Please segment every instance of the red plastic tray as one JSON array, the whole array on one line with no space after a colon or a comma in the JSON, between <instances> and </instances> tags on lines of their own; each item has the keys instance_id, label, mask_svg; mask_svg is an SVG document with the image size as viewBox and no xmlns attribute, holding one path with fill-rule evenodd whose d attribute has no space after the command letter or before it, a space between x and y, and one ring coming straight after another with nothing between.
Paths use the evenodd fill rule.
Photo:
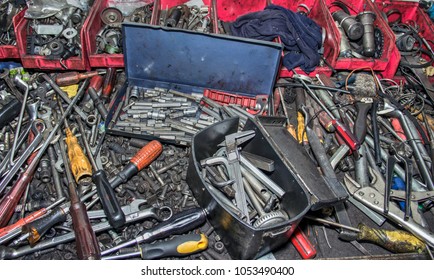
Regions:
<instances>
[{"instance_id":1,"label":"red plastic tray","mask_svg":"<svg viewBox=\"0 0 434 280\"><path fill-rule=\"evenodd\" d=\"M218 18L223 21L234 21L239 17L246 14L263 10L270 3L284 7L293 11L297 11L297 7L301 4L308 6L311 11L309 17L313 19L319 25L324 28L325 28L327 36L324 43L325 51L324 55L326 59L331 65L333 67L338 55L338 50L336 46L336 30L331 28L331 15L324 10L325 6L322 0L297 0L293 1L279 0L273 0L271 1L263 0L241 1L227 0L216 0L216 11ZM313 77L317 74L322 73L331 76L332 70L326 66L318 66L309 76ZM293 72L285 67L282 67L279 74L280 77L292 77ZM299 74L307 75L298 66L295 70Z\"/></svg>"},{"instance_id":2,"label":"red plastic tray","mask_svg":"<svg viewBox=\"0 0 434 280\"><path fill-rule=\"evenodd\" d=\"M383 33L384 39L384 46L382 55L379 59L369 58L362 59L356 58L343 58L339 57L336 62L335 68L342 70L352 70L362 68L369 67L377 71L383 71L387 69L387 73L383 73L383 77L393 77L392 72L396 72L400 59L400 55L396 48L395 41L395 36L383 18L380 12L371 1L367 0L360 1L358 0L342 0L341 2L345 3L349 8L351 15L355 15L363 11L372 11L376 14L376 18L373 24L377 27L380 28ZM330 14L339 8L330 5L336 0L325 0L327 7L332 7L327 10ZM336 25L333 27L336 29L338 36L338 42L340 42L341 38L340 34ZM391 57L395 57L392 62Z\"/></svg>"},{"instance_id":3,"label":"red plastic tray","mask_svg":"<svg viewBox=\"0 0 434 280\"><path fill-rule=\"evenodd\" d=\"M20 58L20 55L17 46L9 45L4 45L0 46L0 59L9 59ZM14 30L16 33L16 29L15 29L19 22L23 19L26 8L14 16L12 21L13 21Z\"/></svg>"},{"instance_id":4,"label":"red plastic tray","mask_svg":"<svg viewBox=\"0 0 434 280\"><path fill-rule=\"evenodd\" d=\"M86 57L86 47L84 39L85 31L85 27L89 19L86 19L83 27L81 28L80 35L82 49L81 52L81 56L72 57L64 61L65 66L66 65L67 69L66 69L61 65L59 60L52 60L44 56L38 55L28 55L26 52L27 40L27 33L28 19L24 18L20 21L19 21L15 27L15 29L17 40L17 45L23 67L26 68L34 68L50 70L81 70L85 70L90 68Z\"/></svg>"},{"instance_id":5,"label":"red plastic tray","mask_svg":"<svg viewBox=\"0 0 434 280\"><path fill-rule=\"evenodd\" d=\"M121 6L126 3L141 3L144 5L154 2L152 0L130 1L124 1L125 3L121 1L107 0L97 0L93 6L90 12L87 24L83 27L86 31L85 36L85 41L86 47L88 51L87 55L89 63L92 68L99 67L107 67L124 68L124 58L123 54L97 54L96 36L103 26L100 16L102 10L108 7L117 7Z\"/></svg>"},{"instance_id":6,"label":"red plastic tray","mask_svg":"<svg viewBox=\"0 0 434 280\"><path fill-rule=\"evenodd\" d=\"M205 89L203 95L223 105L233 104L252 110L257 110L256 107L257 103L267 104L268 96L266 95L260 95L253 97L227 93L215 90Z\"/></svg>"}]
</instances>

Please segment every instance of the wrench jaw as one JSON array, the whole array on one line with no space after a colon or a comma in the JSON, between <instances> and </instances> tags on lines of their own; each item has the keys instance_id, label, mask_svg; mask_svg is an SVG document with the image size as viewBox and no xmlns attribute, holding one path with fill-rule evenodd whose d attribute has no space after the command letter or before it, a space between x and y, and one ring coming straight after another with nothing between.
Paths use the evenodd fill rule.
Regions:
<instances>
[{"instance_id":1,"label":"wrench jaw","mask_svg":"<svg viewBox=\"0 0 434 280\"><path fill-rule=\"evenodd\" d=\"M385 183L374 169L370 169L370 172L373 178L374 178L370 186L363 187L359 187L358 183L347 174L345 174L344 181L346 187L349 193L357 200L374 211L384 216L393 222L401 226L431 246L434 246L434 234L429 230L423 227L419 224L410 216L407 220L404 214L399 207L394 204L390 204L387 213L385 210L386 205L384 199Z\"/></svg>"}]
</instances>

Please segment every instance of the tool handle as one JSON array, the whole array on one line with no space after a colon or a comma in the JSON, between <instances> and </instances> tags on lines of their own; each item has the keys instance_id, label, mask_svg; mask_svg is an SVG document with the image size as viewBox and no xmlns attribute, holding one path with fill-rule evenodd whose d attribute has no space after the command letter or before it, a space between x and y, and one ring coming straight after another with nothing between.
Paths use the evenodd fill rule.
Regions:
<instances>
[{"instance_id":1,"label":"tool handle","mask_svg":"<svg viewBox=\"0 0 434 280\"><path fill-rule=\"evenodd\" d=\"M363 224L359 224L358 227L360 231L358 235L358 241L366 241L374 243L394 253L399 253L422 252L426 250L425 243L420 240L413 235L407 232L401 230L397 230L389 231L391 230L374 229L367 226Z\"/></svg>"},{"instance_id":2,"label":"tool handle","mask_svg":"<svg viewBox=\"0 0 434 280\"><path fill-rule=\"evenodd\" d=\"M208 246L208 241L207 237L203 234L188 234L186 235L177 236L167 241L163 241L151 244L144 244L140 246L141 256L143 260L159 259L169 257L183 257L205 250Z\"/></svg>"},{"instance_id":3,"label":"tool handle","mask_svg":"<svg viewBox=\"0 0 434 280\"><path fill-rule=\"evenodd\" d=\"M104 171L100 170L97 170L92 177L95 184L101 202L103 207L104 212L111 226L116 229L121 227L125 224L126 218L117 199L114 191L114 187L111 186Z\"/></svg>"},{"instance_id":4,"label":"tool handle","mask_svg":"<svg viewBox=\"0 0 434 280\"><path fill-rule=\"evenodd\" d=\"M92 168L90 163L79 143L77 137L73 135L69 128L66 131L66 141L71 170L76 182L77 182L81 179L86 176L92 176ZM85 135L82 136L85 137Z\"/></svg>"},{"instance_id":5,"label":"tool handle","mask_svg":"<svg viewBox=\"0 0 434 280\"><path fill-rule=\"evenodd\" d=\"M46 208L41 208L43 209L38 210L19 220L13 224L0 229L0 237L7 235L10 232L27 224L32 222L46 214L47 212Z\"/></svg>"},{"instance_id":6,"label":"tool handle","mask_svg":"<svg viewBox=\"0 0 434 280\"><path fill-rule=\"evenodd\" d=\"M152 229L143 231L139 236L143 236L142 240L139 240L139 242L143 242L149 243L156 240L165 238L171 235L182 234L189 231L194 229L205 223L206 219L206 214L204 210L200 208L194 208L192 209L186 210L173 215L170 219L159 224Z\"/></svg>"},{"instance_id":7,"label":"tool handle","mask_svg":"<svg viewBox=\"0 0 434 280\"><path fill-rule=\"evenodd\" d=\"M90 71L85 73L81 73L74 71L73 72L69 72L63 73L58 74L55 79L57 85L60 86L67 86L79 83L81 80L95 76L99 74L98 71Z\"/></svg>"},{"instance_id":8,"label":"tool handle","mask_svg":"<svg viewBox=\"0 0 434 280\"><path fill-rule=\"evenodd\" d=\"M88 91L91 88L95 90L96 91L100 90L102 86L103 80L102 76L98 75L94 76L90 79L89 87L88 85Z\"/></svg>"},{"instance_id":9,"label":"tool handle","mask_svg":"<svg viewBox=\"0 0 434 280\"><path fill-rule=\"evenodd\" d=\"M101 258L100 247L99 249L98 241L90 223L86 209L86 208L83 202L71 204L70 211L73 223L73 227L76 241L77 255L79 259L84 260L93 260Z\"/></svg>"},{"instance_id":10,"label":"tool handle","mask_svg":"<svg viewBox=\"0 0 434 280\"><path fill-rule=\"evenodd\" d=\"M129 161L137 167L138 171L139 171L151 164L162 152L163 148L162 144L159 141L153 140L146 145L134 155L134 157Z\"/></svg>"},{"instance_id":11,"label":"tool handle","mask_svg":"<svg viewBox=\"0 0 434 280\"><path fill-rule=\"evenodd\" d=\"M366 136L367 130L367 116L372 106L372 103L358 102L355 105L357 111L357 115L356 119L354 123L354 134L359 143L363 143Z\"/></svg>"},{"instance_id":12,"label":"tool handle","mask_svg":"<svg viewBox=\"0 0 434 280\"><path fill-rule=\"evenodd\" d=\"M294 246L303 259L311 259L315 257L317 253L316 249L315 248L311 243L308 238L304 233L299 227L296 227L291 237L291 242Z\"/></svg>"},{"instance_id":13,"label":"tool handle","mask_svg":"<svg viewBox=\"0 0 434 280\"><path fill-rule=\"evenodd\" d=\"M116 69L114 68L108 68L106 74L104 78L102 89L101 98L105 100L109 99L111 93L113 89L114 84L116 79Z\"/></svg>"},{"instance_id":14,"label":"tool handle","mask_svg":"<svg viewBox=\"0 0 434 280\"><path fill-rule=\"evenodd\" d=\"M60 207L56 207L58 208L53 209L49 214L28 224L23 226L22 231L23 234L29 233L30 234L28 238L30 245L34 245L50 228L59 223L66 221L66 212Z\"/></svg>"},{"instance_id":15,"label":"tool handle","mask_svg":"<svg viewBox=\"0 0 434 280\"><path fill-rule=\"evenodd\" d=\"M336 132L341 136L344 141L349 147L352 151L357 151L360 146L359 142L358 141L355 137L350 131L347 127L338 120L333 120L333 125L336 129Z\"/></svg>"},{"instance_id":16,"label":"tool handle","mask_svg":"<svg viewBox=\"0 0 434 280\"><path fill-rule=\"evenodd\" d=\"M121 171L110 181L112 188L115 188L121 184L124 183L139 172L139 171L148 166L162 153L163 146L159 141L153 140L140 149L133 157L125 168Z\"/></svg>"},{"instance_id":17,"label":"tool handle","mask_svg":"<svg viewBox=\"0 0 434 280\"><path fill-rule=\"evenodd\" d=\"M5 105L4 105L0 111L0 129L7 125L19 115L22 104L21 102L16 99L12 99L12 100Z\"/></svg>"}]
</instances>

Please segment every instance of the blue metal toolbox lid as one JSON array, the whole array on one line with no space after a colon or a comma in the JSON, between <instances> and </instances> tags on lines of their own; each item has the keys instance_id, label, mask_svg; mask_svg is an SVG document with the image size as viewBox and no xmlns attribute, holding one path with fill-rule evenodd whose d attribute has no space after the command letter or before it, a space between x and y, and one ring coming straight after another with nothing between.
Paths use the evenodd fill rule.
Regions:
<instances>
[{"instance_id":1,"label":"blue metal toolbox lid","mask_svg":"<svg viewBox=\"0 0 434 280\"><path fill-rule=\"evenodd\" d=\"M201 92L206 88L232 93L251 96L271 94L279 70L282 51L282 46L276 43L235 37L223 35L206 34L178 29L167 28L149 25L128 23L123 25L125 66L129 84L144 87L161 87L175 89L186 92Z\"/></svg>"}]
</instances>

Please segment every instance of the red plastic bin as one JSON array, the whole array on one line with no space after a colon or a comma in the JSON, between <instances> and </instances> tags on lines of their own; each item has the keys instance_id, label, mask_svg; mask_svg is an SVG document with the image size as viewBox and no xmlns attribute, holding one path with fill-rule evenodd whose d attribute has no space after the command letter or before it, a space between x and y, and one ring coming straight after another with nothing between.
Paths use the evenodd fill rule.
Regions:
<instances>
[{"instance_id":1,"label":"red plastic bin","mask_svg":"<svg viewBox=\"0 0 434 280\"><path fill-rule=\"evenodd\" d=\"M320 26L324 29L326 35L323 46L324 48L324 57L333 68L339 55L339 48L337 44L338 40L337 39L339 35L334 27L333 20L330 13L327 12L327 8L323 0L297 0L293 1L281 0L272 0L273 4L281 6L295 12L299 9L306 12L306 6L309 10L308 13L308 17L315 21ZM328 76L332 76L332 70L327 66L318 66L314 71L309 74L309 76L313 77L318 74L324 74ZM292 71L284 67L283 66L280 72L280 77L292 77ZM298 68L296 70L298 74L308 75Z\"/></svg>"},{"instance_id":2,"label":"red plastic bin","mask_svg":"<svg viewBox=\"0 0 434 280\"><path fill-rule=\"evenodd\" d=\"M18 47L13 45L3 45L1 46L0 47L0 59L11 59L20 58L20 53L19 55ZM12 21L13 23L15 33L17 29L15 29L19 22L23 19L26 8L18 13L14 16Z\"/></svg>"},{"instance_id":3,"label":"red plastic bin","mask_svg":"<svg viewBox=\"0 0 434 280\"><path fill-rule=\"evenodd\" d=\"M35 68L47 70L82 70L90 69L86 56L86 47L84 39L85 31L85 27L88 21L88 18L86 19L82 28L80 32L81 46L82 48L81 52L81 56L77 56L69 58L63 62L68 69L65 69L61 64L59 60L53 60L41 55L30 55L26 53L27 39L27 28L29 20L24 18L18 22L15 28L16 35L17 39L17 45L23 67L26 68Z\"/></svg>"},{"instance_id":4,"label":"red plastic bin","mask_svg":"<svg viewBox=\"0 0 434 280\"><path fill-rule=\"evenodd\" d=\"M97 0L94 4L89 14L88 20L88 24L83 28L86 30L85 37L85 41L86 47L88 51L87 55L89 63L92 68L103 67L107 67L124 68L124 58L123 54L97 54L96 36L103 26L103 23L100 18L100 15L103 10L108 7L120 7L127 4L129 5L142 6L154 2L151 0L128 1L108 0Z\"/></svg>"},{"instance_id":5,"label":"red plastic bin","mask_svg":"<svg viewBox=\"0 0 434 280\"><path fill-rule=\"evenodd\" d=\"M380 58L376 59L372 58L366 58L362 59L358 58L347 58L339 57L336 62L335 68L341 70L351 70L369 67L377 71L383 71L387 69L387 73L383 73L383 76L392 77L392 72L395 73L399 63L400 57L395 44L395 36L383 18L380 12L371 1L367 0L360 1L358 0L342 0L342 2L348 6L351 15L356 15L361 12L366 11L371 11L376 14L376 18L373 24L383 32L384 42L383 52ZM330 14L339 9L338 7L330 5L336 0L325 0L326 4L331 9L327 9ZM340 42L341 38L339 31L336 25L333 27L336 29L338 36L338 42ZM393 55L393 62L391 59Z\"/></svg>"},{"instance_id":6,"label":"red plastic bin","mask_svg":"<svg viewBox=\"0 0 434 280\"><path fill-rule=\"evenodd\" d=\"M151 23L154 25L159 25L159 18L162 10L167 10L175 6L185 4L187 4L191 1L187 0L156 0L154 4L154 11L152 16ZM218 29L217 25L214 23L217 23L216 19L215 10L215 0L202 0L203 4L209 7L209 13L211 18L211 22L214 22L213 26L212 33L217 33L217 29Z\"/></svg>"},{"instance_id":7,"label":"red plastic bin","mask_svg":"<svg viewBox=\"0 0 434 280\"><path fill-rule=\"evenodd\" d=\"M433 50L434 48L434 25L430 19L427 15L423 10L419 8L419 4L417 2L385 1L378 1L374 2L379 10L386 14L388 11L395 10L399 11L401 15L401 21L402 23L414 25L415 23L419 28L419 32L422 37L424 37ZM398 19L398 14L394 13L389 16L389 21L394 21ZM426 56L425 58L429 60Z\"/></svg>"},{"instance_id":8,"label":"red plastic bin","mask_svg":"<svg viewBox=\"0 0 434 280\"><path fill-rule=\"evenodd\" d=\"M227 0L216 0L216 12L219 20L233 22L239 17L246 14L263 10L270 3L284 7L293 11L297 11L298 4L305 4L311 11L309 17L326 30L327 36L324 43L325 51L324 56L333 68L338 54L338 50L336 47L336 30L331 28L331 15L327 13L324 9L325 6L322 0L308 0L303 2L302 0L289 1L283 0L273 0L271 1L263 0L241 1ZM309 76L313 77L317 74L322 73L331 77L332 71L328 66L318 66ZM279 74L279 77L293 77L293 72L285 67L282 67ZM295 69L298 74L308 75L298 67Z\"/></svg>"}]
</instances>

